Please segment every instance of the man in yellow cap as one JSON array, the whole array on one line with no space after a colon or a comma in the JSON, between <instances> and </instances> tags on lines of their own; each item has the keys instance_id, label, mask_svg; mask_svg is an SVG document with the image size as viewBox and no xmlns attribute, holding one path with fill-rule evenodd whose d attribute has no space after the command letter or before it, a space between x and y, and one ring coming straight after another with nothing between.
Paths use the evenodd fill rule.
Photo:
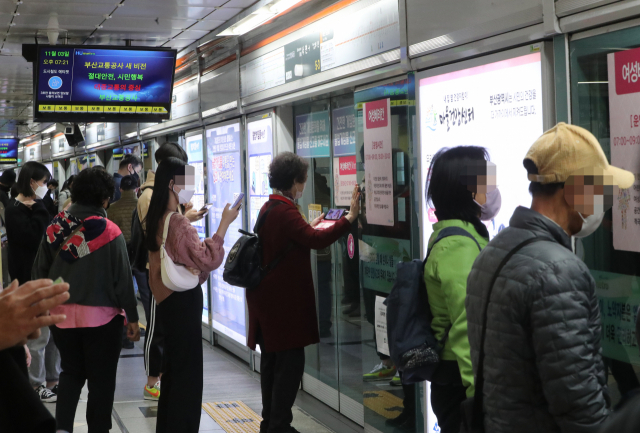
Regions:
<instances>
[{"instance_id":1,"label":"man in yellow cap","mask_svg":"<svg viewBox=\"0 0 640 433\"><path fill-rule=\"evenodd\" d=\"M479 255L468 278L466 308L478 407L484 409L484 414L477 410L474 421L493 433L564 432L578 433L595 431L608 415L608 399L605 370L601 353L601 323L594 281L587 267L572 251L572 236L583 237L595 232L620 189L630 188L634 181L633 174L610 165L595 137L584 128L560 123L540 137L529 150L523 162L531 182L529 190L533 197L531 208L520 207L515 210L508 228L500 232Z\"/></svg>"}]
</instances>

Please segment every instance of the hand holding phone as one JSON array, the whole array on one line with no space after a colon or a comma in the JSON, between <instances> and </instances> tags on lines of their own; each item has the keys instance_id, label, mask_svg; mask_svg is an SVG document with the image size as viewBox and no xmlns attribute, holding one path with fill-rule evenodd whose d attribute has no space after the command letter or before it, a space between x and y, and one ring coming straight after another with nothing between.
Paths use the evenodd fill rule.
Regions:
<instances>
[{"instance_id":1,"label":"hand holding phone","mask_svg":"<svg viewBox=\"0 0 640 433\"><path fill-rule=\"evenodd\" d=\"M238 193L237 192L237 196L234 202L231 206L231 208L235 209L239 205L241 205L243 199L245 194L242 192Z\"/></svg>"}]
</instances>

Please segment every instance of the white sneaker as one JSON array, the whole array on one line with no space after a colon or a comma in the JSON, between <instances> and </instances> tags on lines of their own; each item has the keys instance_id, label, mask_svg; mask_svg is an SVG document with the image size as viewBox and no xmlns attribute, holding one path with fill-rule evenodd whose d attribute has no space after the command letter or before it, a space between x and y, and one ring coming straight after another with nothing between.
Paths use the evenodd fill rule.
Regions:
<instances>
[{"instance_id":1,"label":"white sneaker","mask_svg":"<svg viewBox=\"0 0 640 433\"><path fill-rule=\"evenodd\" d=\"M45 403L55 403L57 400L57 395L43 385L41 385L35 390L38 395L39 395L42 402Z\"/></svg>"}]
</instances>

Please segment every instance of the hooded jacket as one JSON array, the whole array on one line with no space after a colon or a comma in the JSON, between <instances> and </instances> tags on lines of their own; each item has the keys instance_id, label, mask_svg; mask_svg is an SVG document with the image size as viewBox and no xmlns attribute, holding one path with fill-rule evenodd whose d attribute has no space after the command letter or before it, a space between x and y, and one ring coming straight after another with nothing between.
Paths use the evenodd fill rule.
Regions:
<instances>
[{"instance_id":1,"label":"hooded jacket","mask_svg":"<svg viewBox=\"0 0 640 433\"><path fill-rule=\"evenodd\" d=\"M511 218L509 227L499 233L478 256L468 277L466 305L469 339L474 370L477 379L484 306L492 277L503 258L520 243L535 236L541 239L522 248L504 266L491 293L488 311L484 365L484 406L486 431L496 433L539 433L544 432L583 433L596 431L608 415L608 398L601 346L601 322L594 281L586 265L571 250L571 239L555 221L527 208L518 207Z\"/></svg>"},{"instance_id":2,"label":"hooded jacket","mask_svg":"<svg viewBox=\"0 0 640 433\"><path fill-rule=\"evenodd\" d=\"M74 203L67 211L58 215L47 229L45 236L41 243L32 271L32 278L49 278L53 280L62 277L70 286L69 293L71 298L65 303L99 307L113 307L125 310L129 322L136 323L138 319L137 304L125 240L119 228L107 218L105 209ZM81 221L85 221L82 229L68 238Z\"/></svg>"}]
</instances>

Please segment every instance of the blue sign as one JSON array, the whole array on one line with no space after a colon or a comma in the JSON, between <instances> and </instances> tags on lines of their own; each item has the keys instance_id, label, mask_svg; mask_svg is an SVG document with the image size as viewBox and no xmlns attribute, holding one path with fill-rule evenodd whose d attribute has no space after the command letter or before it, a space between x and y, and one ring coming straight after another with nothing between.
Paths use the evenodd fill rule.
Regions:
<instances>
[{"instance_id":1,"label":"blue sign","mask_svg":"<svg viewBox=\"0 0 640 433\"><path fill-rule=\"evenodd\" d=\"M61 78L57 76L54 76L50 78L48 84L50 88L55 90L59 89L62 85L62 80Z\"/></svg>"},{"instance_id":2,"label":"blue sign","mask_svg":"<svg viewBox=\"0 0 640 433\"><path fill-rule=\"evenodd\" d=\"M0 139L0 163L18 163L18 139L12 139Z\"/></svg>"},{"instance_id":3,"label":"blue sign","mask_svg":"<svg viewBox=\"0 0 640 433\"><path fill-rule=\"evenodd\" d=\"M350 106L332 110L332 122L333 144L334 157L347 156L351 156L356 154L356 112L354 106Z\"/></svg>"},{"instance_id":4,"label":"blue sign","mask_svg":"<svg viewBox=\"0 0 640 433\"><path fill-rule=\"evenodd\" d=\"M81 47L40 47L37 66L38 77L36 101L37 112L58 111L57 106L64 104L76 104L84 107L82 113L143 113L147 115L168 114L171 107L171 99L176 52L172 50L154 50ZM120 111L121 106L133 106L133 110ZM99 106L110 106L109 110L99 110ZM138 110L146 105L149 109ZM52 108L47 104L55 104Z\"/></svg>"},{"instance_id":5,"label":"blue sign","mask_svg":"<svg viewBox=\"0 0 640 433\"><path fill-rule=\"evenodd\" d=\"M240 147L240 123L233 124L206 130L207 148L207 165L208 201L214 205L209 211L209 216L211 232L215 232L220 224L222 213L226 205L234 203L238 194L242 192L242 171ZM212 307L212 322L214 329L242 344L246 344L246 329L244 289L230 285L223 280L223 265L211 273ZM224 241L225 256L223 264L226 260L226 256L240 236L238 230L243 228L242 224L243 218L242 212L228 229Z\"/></svg>"},{"instance_id":6,"label":"blue sign","mask_svg":"<svg viewBox=\"0 0 640 433\"><path fill-rule=\"evenodd\" d=\"M328 111L323 111L302 115L296 116L295 122L296 126L296 153L302 157L309 158L330 157L330 120Z\"/></svg>"}]
</instances>

